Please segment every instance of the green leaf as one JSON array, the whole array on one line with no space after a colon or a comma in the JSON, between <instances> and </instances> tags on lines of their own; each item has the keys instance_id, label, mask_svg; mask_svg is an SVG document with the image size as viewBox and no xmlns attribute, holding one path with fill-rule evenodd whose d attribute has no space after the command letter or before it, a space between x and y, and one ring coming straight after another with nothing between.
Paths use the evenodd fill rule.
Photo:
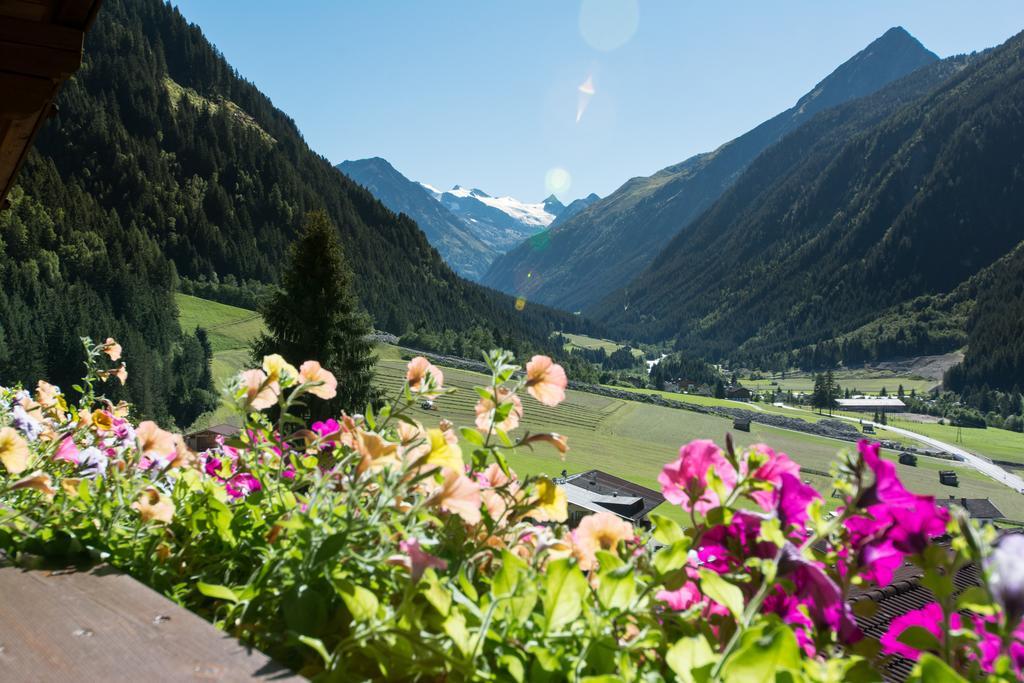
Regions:
<instances>
[{"instance_id":1,"label":"green leaf","mask_svg":"<svg viewBox=\"0 0 1024 683\"><path fill-rule=\"evenodd\" d=\"M700 589L709 598L725 606L736 619L740 618L744 609L743 592L736 586L730 583L718 574L706 569L700 569Z\"/></svg>"},{"instance_id":2,"label":"green leaf","mask_svg":"<svg viewBox=\"0 0 1024 683\"><path fill-rule=\"evenodd\" d=\"M375 615L379 606L377 598L371 591L344 578L333 577L332 582L336 591L342 599L355 621L366 621L372 619Z\"/></svg>"},{"instance_id":3,"label":"green leaf","mask_svg":"<svg viewBox=\"0 0 1024 683\"><path fill-rule=\"evenodd\" d=\"M348 535L344 533L338 533L330 536L323 540L316 552L313 563L317 565L321 564L331 559L343 550L348 540Z\"/></svg>"},{"instance_id":4,"label":"green leaf","mask_svg":"<svg viewBox=\"0 0 1024 683\"><path fill-rule=\"evenodd\" d=\"M484 446L485 440L483 436L475 429L463 427L459 430L463 439L473 445L481 447Z\"/></svg>"},{"instance_id":5,"label":"green leaf","mask_svg":"<svg viewBox=\"0 0 1024 683\"><path fill-rule=\"evenodd\" d=\"M939 658L933 655L926 653L920 657L917 664L907 679L907 683L965 683L966 680Z\"/></svg>"},{"instance_id":6,"label":"green leaf","mask_svg":"<svg viewBox=\"0 0 1024 683\"><path fill-rule=\"evenodd\" d=\"M666 654L665 661L676 675L681 683L696 683L700 681L705 681L710 673L709 666L716 661L716 656L703 634L695 636L682 638L670 647Z\"/></svg>"},{"instance_id":7,"label":"green leaf","mask_svg":"<svg viewBox=\"0 0 1024 683\"><path fill-rule=\"evenodd\" d=\"M304 635L301 635L297 637L299 641L316 651L322 658L325 668L329 667L331 661L331 657L324 644L320 639Z\"/></svg>"},{"instance_id":8,"label":"green leaf","mask_svg":"<svg viewBox=\"0 0 1024 683\"><path fill-rule=\"evenodd\" d=\"M506 550L502 550L502 565L492 581L492 592L495 598L503 600L496 609L496 614L500 616L507 609L515 621L521 625L528 620L538 599L538 590L536 584L527 573L528 565L524 560Z\"/></svg>"},{"instance_id":9,"label":"green leaf","mask_svg":"<svg viewBox=\"0 0 1024 683\"><path fill-rule=\"evenodd\" d=\"M419 591L436 610L443 616L448 616L452 602L452 596L450 592L442 586L434 569L430 568L425 571L419 584Z\"/></svg>"},{"instance_id":10,"label":"green leaf","mask_svg":"<svg viewBox=\"0 0 1024 683\"><path fill-rule=\"evenodd\" d=\"M776 681L778 672L787 671L797 674L801 671L801 658L799 645L794 634L788 627L780 626L766 633L761 627L749 630L741 636L740 646L727 660L722 669L722 680L728 683L770 683Z\"/></svg>"},{"instance_id":11,"label":"green leaf","mask_svg":"<svg viewBox=\"0 0 1024 683\"><path fill-rule=\"evenodd\" d=\"M610 674L606 674L602 675L586 676L579 679L581 683L624 683L624 679L616 675Z\"/></svg>"},{"instance_id":12,"label":"green leaf","mask_svg":"<svg viewBox=\"0 0 1024 683\"><path fill-rule=\"evenodd\" d=\"M983 588L979 586L971 586L961 593L958 597L956 603L956 611L967 610L984 615L996 614L996 608L993 604L989 593Z\"/></svg>"},{"instance_id":13,"label":"green leaf","mask_svg":"<svg viewBox=\"0 0 1024 683\"><path fill-rule=\"evenodd\" d=\"M543 605L546 620L544 632L546 634L561 627L577 618L582 610L583 598L589 588L586 579L578 567L567 558L563 558L550 563L545 574Z\"/></svg>"},{"instance_id":14,"label":"green leaf","mask_svg":"<svg viewBox=\"0 0 1024 683\"><path fill-rule=\"evenodd\" d=\"M521 659L510 654L499 656L497 662L501 670L508 675L517 683L524 683L525 679L525 668Z\"/></svg>"},{"instance_id":15,"label":"green leaf","mask_svg":"<svg viewBox=\"0 0 1024 683\"><path fill-rule=\"evenodd\" d=\"M624 610L630 605L636 594L636 581L631 567L625 566L621 559L615 555L604 551L598 551L597 556L601 568L597 593L599 602L607 609L615 609Z\"/></svg>"},{"instance_id":16,"label":"green leaf","mask_svg":"<svg viewBox=\"0 0 1024 683\"><path fill-rule=\"evenodd\" d=\"M656 540L665 545L669 545L688 540L681 527L676 521L657 513L650 513L649 517L654 526L654 531L653 535Z\"/></svg>"},{"instance_id":17,"label":"green leaf","mask_svg":"<svg viewBox=\"0 0 1024 683\"><path fill-rule=\"evenodd\" d=\"M919 651L934 651L941 649L941 644L937 637L930 631L920 626L909 626L901 632L897 639L898 641Z\"/></svg>"},{"instance_id":18,"label":"green leaf","mask_svg":"<svg viewBox=\"0 0 1024 683\"><path fill-rule=\"evenodd\" d=\"M289 590L283 597L282 610L286 626L291 630L299 634L317 634L322 630L327 621L327 610L325 597L309 587L304 585L296 589Z\"/></svg>"},{"instance_id":19,"label":"green leaf","mask_svg":"<svg viewBox=\"0 0 1024 683\"><path fill-rule=\"evenodd\" d=\"M225 600L235 603L240 602L235 592L227 586L204 583L205 582L197 582L197 587L200 593L209 597Z\"/></svg>"},{"instance_id":20,"label":"green leaf","mask_svg":"<svg viewBox=\"0 0 1024 683\"><path fill-rule=\"evenodd\" d=\"M446 618L443 624L443 628L445 632L454 642L464 656L468 656L471 652L473 645L469 631L466 626L466 619L463 612L455 610Z\"/></svg>"},{"instance_id":21,"label":"green leaf","mask_svg":"<svg viewBox=\"0 0 1024 683\"><path fill-rule=\"evenodd\" d=\"M659 549L653 556L653 565L660 575L664 575L682 567L686 564L690 544L688 538L682 541L673 543Z\"/></svg>"}]
</instances>

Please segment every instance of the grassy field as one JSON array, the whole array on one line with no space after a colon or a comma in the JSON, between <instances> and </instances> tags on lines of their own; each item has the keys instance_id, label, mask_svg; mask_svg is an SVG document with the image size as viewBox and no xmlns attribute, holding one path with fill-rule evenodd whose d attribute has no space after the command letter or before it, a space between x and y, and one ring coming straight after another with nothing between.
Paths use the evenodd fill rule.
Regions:
<instances>
[{"instance_id":1,"label":"grassy field","mask_svg":"<svg viewBox=\"0 0 1024 683\"><path fill-rule=\"evenodd\" d=\"M727 419L569 390L566 402L555 408L546 408L527 396L523 398L525 418L519 431L553 431L567 435L571 449L563 462L552 449L524 450L511 457L512 466L522 473L558 475L563 468L571 473L596 468L657 490L657 476L664 464L676 457L680 445L694 438L711 438L721 443L733 424ZM178 294L178 303L184 330L201 324L216 335L213 370L218 386L248 364L248 342L263 329L262 322L250 311ZM1024 520L1024 497L971 471L959 467L961 485L955 489L938 485L936 470L948 468L948 464L921 458L917 469L898 465L901 476L909 488L926 494L991 498L1007 516ZM763 441L786 453L806 467L827 472L837 452L850 444L801 433L792 432L753 423L751 433L733 433L739 446ZM486 382L483 374L445 368L446 384L457 389L456 393L437 400L438 411L415 410L417 419L431 427L443 416L460 425L473 425L475 397L472 386ZM405 363L398 348L382 344L378 348L377 382L393 395L404 378ZM708 405L740 406L733 401L654 391L670 398ZM231 412L222 407L198 420L196 426L236 421ZM750 409L768 410L811 420L822 419L812 413L800 413L765 404L749 404ZM828 479L809 474L805 477L827 497L830 492ZM659 511L685 522L682 511L664 504ZM913 429L943 429L938 425L914 425ZM953 442L947 432L934 436ZM963 430L974 432L995 432L1003 430ZM885 455L894 460L895 453Z\"/></svg>"},{"instance_id":2,"label":"grassy field","mask_svg":"<svg viewBox=\"0 0 1024 683\"><path fill-rule=\"evenodd\" d=\"M569 340L564 347L567 351L575 348L596 350L602 347L608 355L623 347L623 345L613 341L595 338L580 334L560 333ZM638 349L633 349L633 355L639 357L643 356L643 352Z\"/></svg>"},{"instance_id":3,"label":"grassy field","mask_svg":"<svg viewBox=\"0 0 1024 683\"><path fill-rule=\"evenodd\" d=\"M932 380L911 376L903 376L887 371L839 370L834 373L835 379L844 390L849 389L854 393L871 395L878 394L884 387L888 394L895 395L901 383L908 394L913 389L920 393L926 392L937 383ZM741 384L753 390L764 391L775 389L797 393L809 393L813 391L814 383L814 375L801 373L797 375L789 375L784 379L765 379L757 380L741 379Z\"/></svg>"},{"instance_id":4,"label":"grassy field","mask_svg":"<svg viewBox=\"0 0 1024 683\"><path fill-rule=\"evenodd\" d=\"M253 311L203 299L176 292L175 299L179 309L179 321L183 330L190 331L199 326L204 327L209 334L211 345L215 353L249 347L251 341L262 333L266 329L259 315Z\"/></svg>"}]
</instances>

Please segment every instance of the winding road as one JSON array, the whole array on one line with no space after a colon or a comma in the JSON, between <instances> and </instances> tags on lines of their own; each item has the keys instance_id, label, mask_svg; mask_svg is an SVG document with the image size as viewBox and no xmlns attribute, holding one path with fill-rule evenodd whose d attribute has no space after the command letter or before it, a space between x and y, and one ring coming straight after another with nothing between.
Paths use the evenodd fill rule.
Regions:
<instances>
[{"instance_id":1,"label":"winding road","mask_svg":"<svg viewBox=\"0 0 1024 683\"><path fill-rule=\"evenodd\" d=\"M998 482L1003 484L1020 493L1024 493L1024 478L1010 472L987 459L948 443L905 429L886 424L839 415L835 415L831 417L858 423L867 424L905 436L959 457L963 460L962 464L969 466ZM799 412L806 412L801 409L779 403L774 405Z\"/></svg>"}]
</instances>

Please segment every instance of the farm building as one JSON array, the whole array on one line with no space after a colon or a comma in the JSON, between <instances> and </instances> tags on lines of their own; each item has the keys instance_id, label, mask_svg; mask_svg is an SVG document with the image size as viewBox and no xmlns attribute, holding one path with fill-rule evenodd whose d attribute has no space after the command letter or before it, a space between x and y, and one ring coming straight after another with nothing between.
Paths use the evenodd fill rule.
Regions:
<instances>
[{"instance_id":1,"label":"farm building","mask_svg":"<svg viewBox=\"0 0 1024 683\"><path fill-rule=\"evenodd\" d=\"M749 418L740 418L738 417L733 419L733 428L740 431L750 432L750 423L751 422Z\"/></svg>"},{"instance_id":2,"label":"farm building","mask_svg":"<svg viewBox=\"0 0 1024 683\"><path fill-rule=\"evenodd\" d=\"M839 399L835 402L841 410L860 412L876 412L883 413L902 412L905 408L903 401L897 398L887 397L858 397L847 399Z\"/></svg>"},{"instance_id":3,"label":"farm building","mask_svg":"<svg viewBox=\"0 0 1024 683\"><path fill-rule=\"evenodd\" d=\"M957 472L950 470L939 471L939 480L941 484L949 486L958 486L958 477Z\"/></svg>"},{"instance_id":4,"label":"farm building","mask_svg":"<svg viewBox=\"0 0 1024 683\"><path fill-rule=\"evenodd\" d=\"M752 396L751 392L748 388L738 385L726 387L726 398L731 400L746 401L750 401Z\"/></svg>"},{"instance_id":5,"label":"farm building","mask_svg":"<svg viewBox=\"0 0 1024 683\"><path fill-rule=\"evenodd\" d=\"M957 497L950 495L948 499L936 498L935 505L948 509L954 505L958 505L966 510L971 518L979 520L987 520L1002 519L1006 516L987 498L971 498Z\"/></svg>"},{"instance_id":6,"label":"farm building","mask_svg":"<svg viewBox=\"0 0 1024 683\"><path fill-rule=\"evenodd\" d=\"M190 433L185 436L185 442L188 447L194 451L199 452L204 451L217 446L217 441L218 437L229 438L238 434L239 430L237 426L226 424L220 424L208 428Z\"/></svg>"},{"instance_id":7,"label":"farm building","mask_svg":"<svg viewBox=\"0 0 1024 683\"><path fill-rule=\"evenodd\" d=\"M902 452L899 457L899 463L904 465L913 466L917 466L918 459L916 455L908 452Z\"/></svg>"},{"instance_id":8,"label":"farm building","mask_svg":"<svg viewBox=\"0 0 1024 683\"><path fill-rule=\"evenodd\" d=\"M569 521L570 527L575 527L583 516L596 512L611 512L636 525L649 526L647 515L665 500L661 493L598 470L590 470L579 474L567 475L555 480L565 492L568 501Z\"/></svg>"}]
</instances>

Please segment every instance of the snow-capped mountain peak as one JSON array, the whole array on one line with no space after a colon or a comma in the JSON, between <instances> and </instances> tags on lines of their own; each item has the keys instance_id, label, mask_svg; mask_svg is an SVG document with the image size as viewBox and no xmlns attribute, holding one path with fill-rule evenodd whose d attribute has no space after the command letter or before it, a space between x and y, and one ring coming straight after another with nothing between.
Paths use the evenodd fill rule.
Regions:
<instances>
[{"instance_id":1,"label":"snow-capped mountain peak","mask_svg":"<svg viewBox=\"0 0 1024 683\"><path fill-rule=\"evenodd\" d=\"M444 192L426 183L420 183L436 199L448 206L453 199L446 200L446 196L454 199L455 203L462 206L458 199L472 198L487 206L500 211L528 228L542 228L547 226L556 218L556 214L549 212L544 202L528 203L510 196L503 196L495 197L477 188L470 189L460 185L453 186L451 190Z\"/></svg>"}]
</instances>

